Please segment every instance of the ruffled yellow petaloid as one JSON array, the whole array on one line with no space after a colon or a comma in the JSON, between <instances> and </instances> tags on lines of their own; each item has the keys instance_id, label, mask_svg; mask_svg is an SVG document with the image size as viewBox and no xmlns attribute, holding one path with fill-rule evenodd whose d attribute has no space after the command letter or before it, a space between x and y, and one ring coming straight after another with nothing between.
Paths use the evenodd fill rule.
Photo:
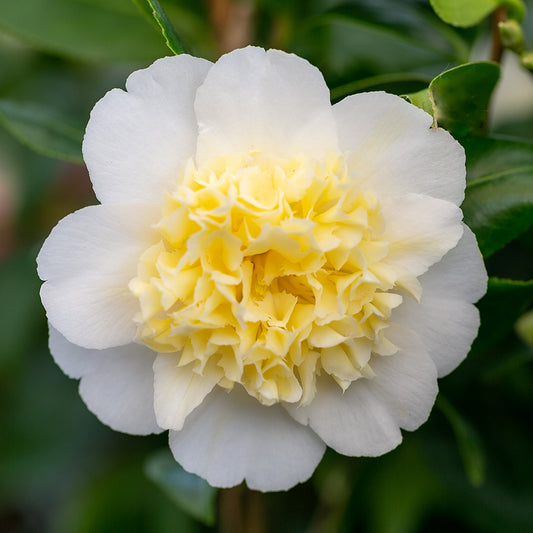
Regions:
<instances>
[{"instance_id":1,"label":"ruffled yellow petaloid","mask_svg":"<svg viewBox=\"0 0 533 533\"><path fill-rule=\"evenodd\" d=\"M130 281L129 289L139 298L138 339L157 352L176 352L177 366L192 365L197 373L218 372L219 385L228 389L238 382L263 404L270 405L278 401L309 403L315 394L316 375L327 373L345 390L357 378L372 377L371 356L391 354L398 350L385 337L391 310L401 304L402 297L394 292L397 276L386 260L390 245L380 238L384 229L379 203L373 192L360 190L351 184L342 157L333 157L322 163L300 157L284 162L255 152L216 160L207 167L197 169L190 161L175 190L167 193L162 218L156 226L162 239L144 252L139 261L137 277Z\"/></svg>"}]
</instances>

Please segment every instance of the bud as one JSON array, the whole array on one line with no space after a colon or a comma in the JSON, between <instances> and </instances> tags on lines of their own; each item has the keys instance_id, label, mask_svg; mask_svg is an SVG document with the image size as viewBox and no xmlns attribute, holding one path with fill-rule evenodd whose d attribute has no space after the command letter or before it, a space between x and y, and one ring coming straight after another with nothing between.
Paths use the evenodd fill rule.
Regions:
<instances>
[{"instance_id":1,"label":"bud","mask_svg":"<svg viewBox=\"0 0 533 533\"><path fill-rule=\"evenodd\" d=\"M516 332L523 342L529 346L533 346L533 311L529 311L520 317L516 323L515 328Z\"/></svg>"},{"instance_id":2,"label":"bud","mask_svg":"<svg viewBox=\"0 0 533 533\"><path fill-rule=\"evenodd\" d=\"M533 72L533 52L531 51L526 51L521 54L520 61L523 67L527 69L532 72Z\"/></svg>"},{"instance_id":3,"label":"bud","mask_svg":"<svg viewBox=\"0 0 533 533\"><path fill-rule=\"evenodd\" d=\"M498 23L498 26L502 43L503 46L517 53L521 53L523 49L523 33L520 24L515 20L510 19Z\"/></svg>"}]
</instances>

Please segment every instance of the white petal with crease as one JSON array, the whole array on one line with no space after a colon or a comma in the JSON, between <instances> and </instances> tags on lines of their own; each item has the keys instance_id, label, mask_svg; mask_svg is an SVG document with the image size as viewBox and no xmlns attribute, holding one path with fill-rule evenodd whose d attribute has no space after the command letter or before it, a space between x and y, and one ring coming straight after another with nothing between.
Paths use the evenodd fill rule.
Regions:
<instances>
[{"instance_id":1,"label":"white petal with crease","mask_svg":"<svg viewBox=\"0 0 533 533\"><path fill-rule=\"evenodd\" d=\"M286 490L310 477L323 454L326 446L309 429L294 422L281 406L265 407L236 387L229 394L221 390L212 393L204 401L187 419L183 428L180 432L169 431L170 446L176 460L187 470L203 477L214 487L231 487L245 480L249 488L262 491Z\"/></svg>"},{"instance_id":2,"label":"white petal with crease","mask_svg":"<svg viewBox=\"0 0 533 533\"><path fill-rule=\"evenodd\" d=\"M372 383L378 394L382 396L399 426L410 431L417 429L428 417L438 392L436 368L424 345L416 334L405 328L392 324L386 331L387 338L400 349L392 356L375 358L371 363L372 368L376 375Z\"/></svg>"},{"instance_id":3,"label":"white petal with crease","mask_svg":"<svg viewBox=\"0 0 533 533\"><path fill-rule=\"evenodd\" d=\"M197 157L199 162L204 162L213 157L235 153L254 151L265 152L271 156L292 157L302 154L320 159L329 152L338 150L336 130L330 103L329 91L319 70L302 58L276 50L265 51L259 48L247 47L221 57L209 72L203 84L198 90L195 106L199 127L198 152Z\"/></svg>"},{"instance_id":4,"label":"white petal with crease","mask_svg":"<svg viewBox=\"0 0 533 533\"><path fill-rule=\"evenodd\" d=\"M488 279L482 256L473 233L467 226L463 224L464 232L456 247L451 250L420 279L425 290L435 295L463 299L471 303L477 302L486 292Z\"/></svg>"},{"instance_id":5,"label":"white petal with crease","mask_svg":"<svg viewBox=\"0 0 533 533\"><path fill-rule=\"evenodd\" d=\"M309 406L285 406L290 414L302 424L307 424L331 447L340 453L352 456L378 456L396 447L402 440L400 427L411 430L416 428L426 420L433 405L438 391L435 366L422 344L413 333L392 325L387 331L389 339L401 349L394 355L371 359L371 366L376 375L372 380L361 379L352 383L344 393L329 377L321 377L317 383L317 394Z\"/></svg>"},{"instance_id":6,"label":"white petal with crease","mask_svg":"<svg viewBox=\"0 0 533 533\"><path fill-rule=\"evenodd\" d=\"M382 238L390 243L389 253L385 261L393 265L399 265L404 269L417 276L423 273L432 265L442 258L446 252L455 247L463 232L462 217L462 212L457 206L449 202L425 196L413 194L408 194L384 203L382 211L386 226Z\"/></svg>"},{"instance_id":7,"label":"white petal with crease","mask_svg":"<svg viewBox=\"0 0 533 533\"><path fill-rule=\"evenodd\" d=\"M353 176L358 179L363 187L370 187L381 195L393 197L408 193L419 193L443 199L460 205L464 197L465 179L465 160L464 149L446 130L433 129L431 116L397 96L381 92L370 92L349 96L332 107L337 124L340 148L349 153L348 163Z\"/></svg>"},{"instance_id":8,"label":"white petal with crease","mask_svg":"<svg viewBox=\"0 0 533 533\"><path fill-rule=\"evenodd\" d=\"M471 302L477 301L485 292L487 280L482 258L471 230L465 226L463 236L456 247L445 255L443 259L419 279L422 285L422 296L419 304L408 298L393 313L391 320L406 327L414 328L437 366L439 378L446 375L457 367L466 356L479 328L479 312Z\"/></svg>"},{"instance_id":9,"label":"white petal with crease","mask_svg":"<svg viewBox=\"0 0 533 533\"><path fill-rule=\"evenodd\" d=\"M186 161L193 156L196 148L197 126L193 103L198 86L202 83L211 65L208 61L186 55L161 58L146 69L134 72L128 79L126 85L127 92L117 89L111 90L97 103L91 113L83 144L83 153L96 194L101 203L118 202L158 202L162 200L164 190L173 186Z\"/></svg>"},{"instance_id":10,"label":"white petal with crease","mask_svg":"<svg viewBox=\"0 0 533 533\"><path fill-rule=\"evenodd\" d=\"M378 456L395 448L403 440L396 419L381 396L377 394L372 382L362 379L352 383L345 393L330 377L322 377L317 382L317 394L309 406L286 406L289 413L300 423L309 425L327 445L342 454L352 456Z\"/></svg>"},{"instance_id":11,"label":"white petal with crease","mask_svg":"<svg viewBox=\"0 0 533 533\"><path fill-rule=\"evenodd\" d=\"M50 327L50 349L55 361L68 376L81 379L80 386L80 394L89 409L105 424L118 431L138 435L162 432L156 422L153 405L153 374L152 367L156 354L147 348L136 344L102 350L88 350L70 343L56 330Z\"/></svg>"},{"instance_id":12,"label":"white petal with crease","mask_svg":"<svg viewBox=\"0 0 533 533\"><path fill-rule=\"evenodd\" d=\"M85 348L102 349L132 342L136 329L132 319L138 308L138 303L128 289L128 283L135 276L139 257L156 237L150 226L157 218L158 210L149 204L107 206L100 205L87 207L68 216L61 220L44 243L37 259L39 276L46 281L41 288L41 296L50 323L70 341Z\"/></svg>"}]
</instances>

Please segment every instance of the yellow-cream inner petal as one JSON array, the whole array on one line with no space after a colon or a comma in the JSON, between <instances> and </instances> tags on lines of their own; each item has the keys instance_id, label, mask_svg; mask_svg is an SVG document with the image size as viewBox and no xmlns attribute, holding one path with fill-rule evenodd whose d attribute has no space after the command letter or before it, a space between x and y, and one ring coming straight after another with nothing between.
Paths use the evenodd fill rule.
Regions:
<instances>
[{"instance_id":1,"label":"yellow-cream inner petal","mask_svg":"<svg viewBox=\"0 0 533 533\"><path fill-rule=\"evenodd\" d=\"M297 157L289 161L275 160L257 152L216 159L207 167L197 169L191 160L173 190L167 192L158 229L161 239L143 253L139 261L137 275L128 286L139 301L138 340L160 353L176 353L176 366L192 365L199 375L215 367L223 371L217 385L231 389L237 382L266 406L280 401L307 404L314 398L316 376L326 372L345 390L355 379L372 378L371 357L392 355L398 349L385 338L391 311L401 303L396 273L385 262L390 244L381 238L384 225L378 200L371 190L359 190L348 177L343 157L331 156L325 163Z\"/></svg>"}]
</instances>

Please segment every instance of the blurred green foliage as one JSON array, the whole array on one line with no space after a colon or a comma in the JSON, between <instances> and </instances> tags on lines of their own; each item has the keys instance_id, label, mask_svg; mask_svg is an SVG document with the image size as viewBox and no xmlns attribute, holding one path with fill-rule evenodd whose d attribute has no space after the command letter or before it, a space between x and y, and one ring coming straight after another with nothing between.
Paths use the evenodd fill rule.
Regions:
<instances>
[{"instance_id":1,"label":"blurred green foliage","mask_svg":"<svg viewBox=\"0 0 533 533\"><path fill-rule=\"evenodd\" d=\"M507 114L510 102L503 91L491 122L487 114L499 67L490 63L464 63L489 59L490 15L498 1L404 0L247 0L232 1L160 0L179 37L194 54L215 60L224 50L247 42L294 51L321 68L336 100L358 91L383 90L404 95L433 113L438 123L449 128L466 148L468 183L463 207L466 220L477 234L491 278L487 295L479 302L483 325L470 355L457 371L439 382L443 397L427 423L390 454L376 459L342 457L329 450L311 481L285 493L263 495L260 500L242 492L236 495L267 522L260 531L325 533L511 532L533 531L533 425L533 346L520 321L518 338L514 324L533 304L533 85L525 86L519 114ZM167 456L165 436L131 437L110 431L88 412L76 391L76 383L64 377L48 355L46 321L39 301L35 257L41 242L61 216L95 201L80 155L81 132L94 103L110 88L123 86L127 74L169 52L156 24L132 0L0 0L0 126L0 216L0 519L1 533L207 532L219 530L212 524L216 494L204 482L185 473ZM515 83L506 53L502 75L501 90ZM526 16L523 27L526 49L533 46L533 20ZM521 9L522 1L512 0L509 14ZM220 5L230 6L225 18L220 16ZM239 33L243 42L231 41Z\"/></svg>"}]
</instances>

